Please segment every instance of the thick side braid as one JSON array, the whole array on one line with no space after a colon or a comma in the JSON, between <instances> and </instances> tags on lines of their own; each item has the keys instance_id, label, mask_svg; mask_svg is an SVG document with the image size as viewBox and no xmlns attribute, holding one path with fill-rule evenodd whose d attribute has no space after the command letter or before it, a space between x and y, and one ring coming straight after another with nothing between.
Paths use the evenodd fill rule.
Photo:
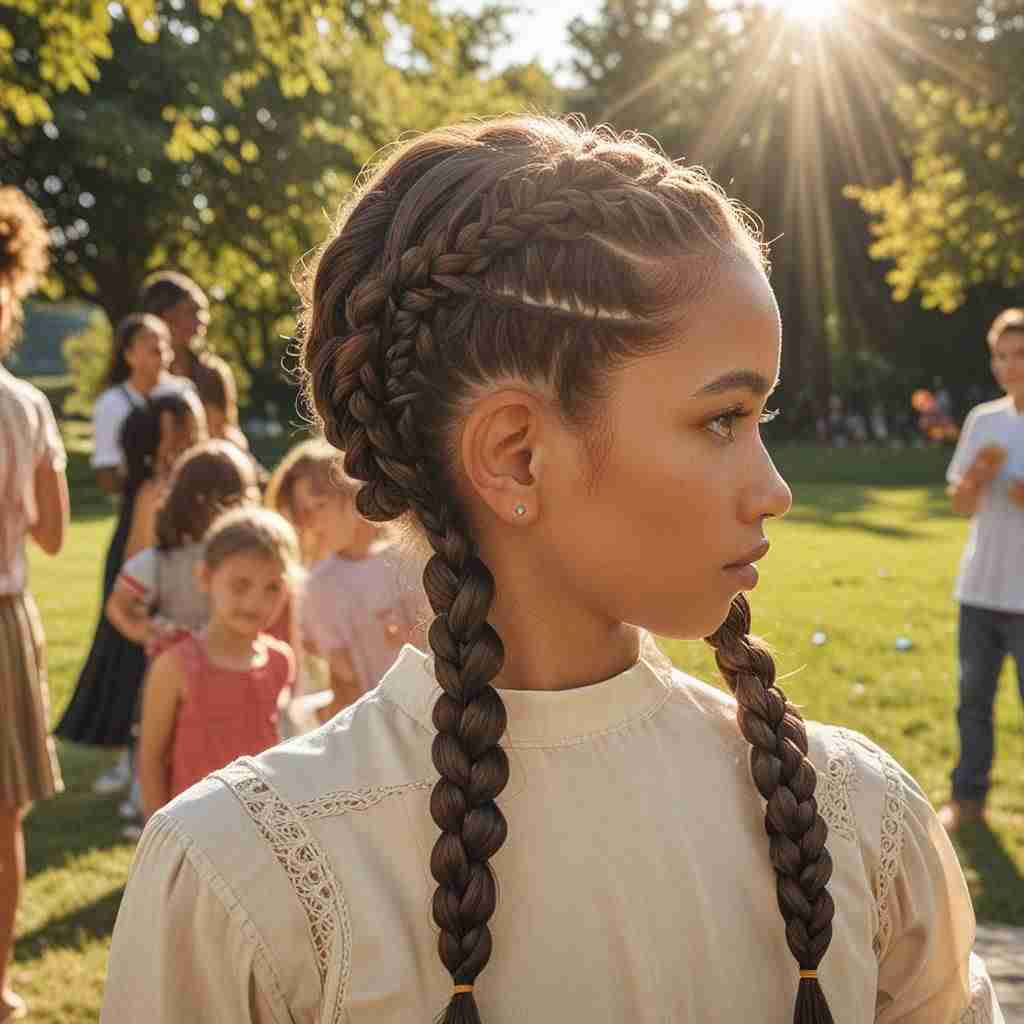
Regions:
<instances>
[{"instance_id":1,"label":"thick side braid","mask_svg":"<svg viewBox=\"0 0 1024 1024\"><path fill-rule=\"evenodd\" d=\"M504 647L489 621L496 583L481 559L458 496L453 440L464 404L476 387L508 376L548 385L567 420L585 428L613 368L664 344L665 330L705 288L717 262L745 258L758 265L763 255L744 218L701 173L681 169L633 141L539 119L511 119L431 134L404 150L376 175L320 257L307 307L304 361L308 392L331 443L345 451L345 471L364 483L356 500L361 514L377 522L411 513L433 548L423 582L436 616L428 634L442 693L434 707L433 761L440 777L431 796L431 813L441 832L431 856L439 953L456 989L441 1019L446 1024L479 1024L473 985L491 957L496 884L489 861L505 842L508 827L496 801L508 781L509 765L500 743L506 724L506 710L493 684L503 667ZM801 720L775 688L771 658L748 637L749 616L742 601L713 640L741 707L740 725L754 746L755 779L769 803L768 823L788 941L803 969L812 970L827 948L824 886L829 868ZM802 982L797 1024L831 1024L821 990ZM671 253L698 259L665 259Z\"/></svg>"},{"instance_id":2,"label":"thick side braid","mask_svg":"<svg viewBox=\"0 0 1024 1024\"><path fill-rule=\"evenodd\" d=\"M770 841L771 861L777 876L778 905L786 924L787 943L802 972L794 1018L795 1024L830 1024L832 1017L817 979L805 974L816 971L831 941L834 904L826 886L832 874L832 860L825 845L828 831L815 799L816 772L808 757L807 731L801 715L775 684L775 665L765 645L750 635L751 615L747 599L742 594L734 600L727 620L708 641L714 647L717 664L736 698L738 725L751 746L751 771L758 790L767 803L765 825Z\"/></svg>"}]
</instances>

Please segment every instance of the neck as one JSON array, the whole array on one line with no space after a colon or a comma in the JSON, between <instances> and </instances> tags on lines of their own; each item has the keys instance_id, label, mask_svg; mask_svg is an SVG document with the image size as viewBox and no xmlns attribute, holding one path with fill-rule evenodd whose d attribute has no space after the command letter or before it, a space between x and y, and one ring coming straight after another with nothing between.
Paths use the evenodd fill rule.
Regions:
<instances>
[{"instance_id":1,"label":"neck","mask_svg":"<svg viewBox=\"0 0 1024 1024\"><path fill-rule=\"evenodd\" d=\"M213 618L205 629L205 641L210 657L226 660L242 660L251 658L257 644L259 633L242 634Z\"/></svg>"},{"instance_id":2,"label":"neck","mask_svg":"<svg viewBox=\"0 0 1024 1024\"><path fill-rule=\"evenodd\" d=\"M379 527L360 518L357 522L353 539L347 546L336 553L341 557L352 560L360 560L366 558L381 538L381 531Z\"/></svg>"},{"instance_id":3,"label":"neck","mask_svg":"<svg viewBox=\"0 0 1024 1024\"><path fill-rule=\"evenodd\" d=\"M135 375L131 375L128 379L128 383L140 394L147 397L156 387L157 381L146 379L140 379Z\"/></svg>"},{"instance_id":4,"label":"neck","mask_svg":"<svg viewBox=\"0 0 1024 1024\"><path fill-rule=\"evenodd\" d=\"M1024 415L1024 391L1016 394L1009 394L1014 404L1017 413Z\"/></svg>"},{"instance_id":5,"label":"neck","mask_svg":"<svg viewBox=\"0 0 1024 1024\"><path fill-rule=\"evenodd\" d=\"M173 374L177 376L188 376L192 363L193 354L189 342L182 345L175 345L172 364L170 369Z\"/></svg>"},{"instance_id":6,"label":"neck","mask_svg":"<svg viewBox=\"0 0 1024 1024\"><path fill-rule=\"evenodd\" d=\"M534 564L527 551L506 550L504 554L484 551L482 558L495 575L497 596L488 619L501 638L505 652L504 666L495 684L502 688L526 690L568 690L607 680L627 670L639 659L640 635L636 627L603 616L582 604L573 606L572 595L547 589L542 582L549 574L544 567Z\"/></svg>"}]
</instances>

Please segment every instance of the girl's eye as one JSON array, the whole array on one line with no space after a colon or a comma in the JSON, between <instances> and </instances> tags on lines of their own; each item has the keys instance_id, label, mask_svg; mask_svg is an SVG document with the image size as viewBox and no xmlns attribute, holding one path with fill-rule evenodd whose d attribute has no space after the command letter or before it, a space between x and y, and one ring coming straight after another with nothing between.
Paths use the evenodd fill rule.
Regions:
<instances>
[{"instance_id":1,"label":"girl's eye","mask_svg":"<svg viewBox=\"0 0 1024 1024\"><path fill-rule=\"evenodd\" d=\"M736 437L735 428L737 423L747 419L752 415L752 411L744 407L736 407L717 416L707 424L707 428L714 434L730 442L734 441ZM758 417L759 426L769 423L780 414L776 411L766 411Z\"/></svg>"}]
</instances>

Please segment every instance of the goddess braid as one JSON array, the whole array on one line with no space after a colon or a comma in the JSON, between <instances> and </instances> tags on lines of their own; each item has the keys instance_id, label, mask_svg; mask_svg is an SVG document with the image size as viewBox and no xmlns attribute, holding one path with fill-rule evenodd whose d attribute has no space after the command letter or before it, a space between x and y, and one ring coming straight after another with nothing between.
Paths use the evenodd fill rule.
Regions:
<instances>
[{"instance_id":1,"label":"goddess braid","mask_svg":"<svg viewBox=\"0 0 1024 1024\"><path fill-rule=\"evenodd\" d=\"M825 846L828 830L815 799L816 772L808 757L807 729L799 712L775 683L775 664L765 645L750 635L751 617L748 600L741 594L734 600L725 623L707 640L715 651L716 662L736 698L738 724L743 735L751 745L751 772L758 790L767 803L765 826L770 842L770 858L777 877L777 901L786 925L787 943L802 972L794 1016L795 1024L831 1024L833 1019L815 973L831 942L835 906L826 886L832 874L833 862Z\"/></svg>"},{"instance_id":2,"label":"goddess braid","mask_svg":"<svg viewBox=\"0 0 1024 1024\"><path fill-rule=\"evenodd\" d=\"M429 631L441 693L435 705L432 759L440 777L431 795L431 813L441 832L431 855L439 954L456 987L441 1024L480 1024L472 987L491 956L489 921L496 907L496 882L489 862L505 841L508 826L496 801L508 781L509 764L500 744L507 713L494 683L504 663L504 645L489 622L496 582L482 561L453 486L449 428L472 384L504 373L550 379L563 410L578 395L601 394L595 383L611 366L657 343L654 315L691 299L698 284L678 277L658 289L622 259L627 252L717 250L761 257L740 216L704 177L677 168L636 144L535 119L510 119L494 125L428 135L381 171L319 260L308 309L303 358L308 392L331 443L345 451L345 471L363 483L356 504L366 519L383 522L410 512L421 525L434 552L424 571L424 585L436 617ZM765 705L780 693L751 673L752 643L731 616L719 646L742 690L741 707L755 706L753 677ZM803 816L808 762L795 782L787 747L772 792L784 840ZM830 1024L823 995L814 1015L796 1018L800 1024ZM828 864L823 832L810 862ZM601 318L587 294L621 312ZM759 747L776 752L775 728ZM780 899L793 900L792 886L780 884ZM811 848L803 828L796 839Z\"/></svg>"}]
</instances>

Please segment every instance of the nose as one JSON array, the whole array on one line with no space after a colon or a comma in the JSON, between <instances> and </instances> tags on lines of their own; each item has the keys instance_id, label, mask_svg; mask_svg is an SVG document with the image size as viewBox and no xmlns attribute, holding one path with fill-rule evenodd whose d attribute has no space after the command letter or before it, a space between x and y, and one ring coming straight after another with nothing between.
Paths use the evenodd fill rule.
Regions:
<instances>
[{"instance_id":1,"label":"nose","mask_svg":"<svg viewBox=\"0 0 1024 1024\"><path fill-rule=\"evenodd\" d=\"M793 497L791 489L776 467L766 448L761 443L758 462L755 473L743 497L742 513L744 520L753 523L759 522L765 518L781 518L789 512L793 503Z\"/></svg>"}]
</instances>

